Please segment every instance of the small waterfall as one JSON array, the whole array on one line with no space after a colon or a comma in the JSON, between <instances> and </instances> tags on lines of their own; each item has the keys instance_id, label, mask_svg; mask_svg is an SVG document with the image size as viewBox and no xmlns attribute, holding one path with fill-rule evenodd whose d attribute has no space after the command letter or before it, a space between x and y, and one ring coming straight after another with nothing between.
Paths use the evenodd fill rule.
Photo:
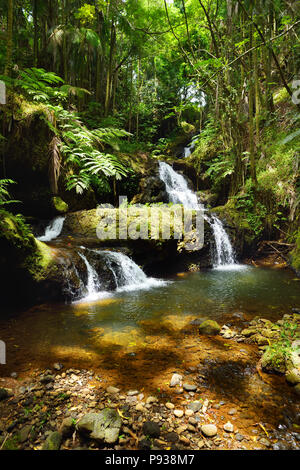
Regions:
<instances>
[{"instance_id":1,"label":"small waterfall","mask_svg":"<svg viewBox=\"0 0 300 470\"><path fill-rule=\"evenodd\" d=\"M140 267L136 263L123 253L117 252L105 251L80 247L83 249L94 254L98 254L104 261L106 266L110 270L115 281L116 289L117 292L138 290L161 286L166 284L168 282L161 280L147 277ZM101 275L99 275L86 256L79 252L78 253L79 255L85 263L87 270L87 282L85 288L87 295L85 295L83 300L87 301L91 301L112 295L110 291L104 290L101 284Z\"/></svg>"},{"instance_id":2,"label":"small waterfall","mask_svg":"<svg viewBox=\"0 0 300 470\"><path fill-rule=\"evenodd\" d=\"M48 242L58 237L60 234L62 230L65 219L66 218L62 216L58 216L50 222L50 224L46 227L45 232L43 236L36 238L40 241L44 242Z\"/></svg>"},{"instance_id":3,"label":"small waterfall","mask_svg":"<svg viewBox=\"0 0 300 470\"><path fill-rule=\"evenodd\" d=\"M87 295L86 299L93 300L97 298L100 288L100 284L98 275L96 271L89 262L88 260L82 253L78 252L78 255L81 257L85 264L87 269L87 282L86 287L87 291Z\"/></svg>"},{"instance_id":4,"label":"small waterfall","mask_svg":"<svg viewBox=\"0 0 300 470\"><path fill-rule=\"evenodd\" d=\"M225 230L221 221L217 217L213 215L210 220L210 224L212 228L214 234L215 242L214 263L214 267L218 267L234 265L236 264L234 252L228 235Z\"/></svg>"},{"instance_id":5,"label":"small waterfall","mask_svg":"<svg viewBox=\"0 0 300 470\"><path fill-rule=\"evenodd\" d=\"M174 171L172 167L164 162L159 162L159 175L161 180L165 183L167 192L169 197L169 201L175 204L181 204L185 207L189 209L199 209L199 206L196 194L188 188L187 182L183 176L178 173Z\"/></svg>"},{"instance_id":6,"label":"small waterfall","mask_svg":"<svg viewBox=\"0 0 300 470\"><path fill-rule=\"evenodd\" d=\"M167 282L158 279L147 277L145 273L142 270L134 261L124 254L120 252L102 252L102 255L106 260L108 268L111 270L115 279L118 292L119 291L127 291L139 289L146 289L152 287L160 286L165 284Z\"/></svg>"},{"instance_id":7,"label":"small waterfall","mask_svg":"<svg viewBox=\"0 0 300 470\"><path fill-rule=\"evenodd\" d=\"M191 142L188 146L184 148L183 153L183 158L188 158L192 153L195 147L196 143L196 141L199 137L199 135L195 135L197 136L194 136Z\"/></svg>"},{"instance_id":8,"label":"small waterfall","mask_svg":"<svg viewBox=\"0 0 300 470\"><path fill-rule=\"evenodd\" d=\"M191 209L198 209L202 207L198 202L196 194L188 188L187 182L183 176L174 171L172 167L164 162L159 162L159 173L161 180L165 183L170 202L181 204L185 207ZM215 247L213 263L215 268L222 268L226 267L239 266L236 262L233 248L228 235L225 230L221 221L214 215L211 216L206 214L205 219L211 227L214 235Z\"/></svg>"}]
</instances>

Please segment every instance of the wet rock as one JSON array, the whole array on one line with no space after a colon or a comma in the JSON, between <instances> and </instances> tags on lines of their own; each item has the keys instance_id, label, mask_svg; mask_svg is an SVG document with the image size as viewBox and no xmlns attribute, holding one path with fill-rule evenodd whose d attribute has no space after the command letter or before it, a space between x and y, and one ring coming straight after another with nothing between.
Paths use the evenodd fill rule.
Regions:
<instances>
[{"instance_id":1,"label":"wet rock","mask_svg":"<svg viewBox=\"0 0 300 470\"><path fill-rule=\"evenodd\" d=\"M158 401L157 397L151 396L149 396L146 401L146 404L152 404L158 402Z\"/></svg>"},{"instance_id":2,"label":"wet rock","mask_svg":"<svg viewBox=\"0 0 300 470\"><path fill-rule=\"evenodd\" d=\"M205 424L207 425L202 425L201 428L202 433L207 437L215 437L213 436L217 435L217 427L215 425L211 424Z\"/></svg>"},{"instance_id":3,"label":"wet rock","mask_svg":"<svg viewBox=\"0 0 300 470\"><path fill-rule=\"evenodd\" d=\"M293 368L293 369L287 371L285 375L287 381L293 385L300 383L300 369Z\"/></svg>"},{"instance_id":4,"label":"wet rock","mask_svg":"<svg viewBox=\"0 0 300 470\"><path fill-rule=\"evenodd\" d=\"M174 410L174 415L179 418L183 417L184 413L183 410L179 410L178 409Z\"/></svg>"},{"instance_id":5,"label":"wet rock","mask_svg":"<svg viewBox=\"0 0 300 470\"><path fill-rule=\"evenodd\" d=\"M260 438L262 439L259 439L259 443L267 447L270 447L271 445L270 441L264 438Z\"/></svg>"},{"instance_id":6,"label":"wet rock","mask_svg":"<svg viewBox=\"0 0 300 470\"><path fill-rule=\"evenodd\" d=\"M189 391L187 392L195 391L197 390L197 386L193 384L184 383L183 386L184 390Z\"/></svg>"},{"instance_id":7,"label":"wet rock","mask_svg":"<svg viewBox=\"0 0 300 470\"><path fill-rule=\"evenodd\" d=\"M176 443L179 439L178 435L174 432L169 432L164 435L164 438L167 442Z\"/></svg>"},{"instance_id":8,"label":"wet rock","mask_svg":"<svg viewBox=\"0 0 300 470\"><path fill-rule=\"evenodd\" d=\"M223 426L225 427L223 427L226 432L232 433L234 430L234 425L233 427L232 423L228 422Z\"/></svg>"},{"instance_id":9,"label":"wet rock","mask_svg":"<svg viewBox=\"0 0 300 470\"><path fill-rule=\"evenodd\" d=\"M106 391L108 392L106 393L112 394L116 394L120 392L120 389L112 386L108 386L110 387L107 387Z\"/></svg>"},{"instance_id":10,"label":"wet rock","mask_svg":"<svg viewBox=\"0 0 300 470\"><path fill-rule=\"evenodd\" d=\"M63 420L63 421L60 428L60 431L64 438L65 437L71 437L75 430L75 423L73 418L69 417L68 417Z\"/></svg>"},{"instance_id":11,"label":"wet rock","mask_svg":"<svg viewBox=\"0 0 300 470\"><path fill-rule=\"evenodd\" d=\"M205 320L199 327L199 333L205 335L218 335L221 329L220 325L215 321L213 320Z\"/></svg>"},{"instance_id":12,"label":"wet rock","mask_svg":"<svg viewBox=\"0 0 300 470\"><path fill-rule=\"evenodd\" d=\"M182 375L174 373L172 377L170 383L170 387L175 387L176 385L180 385L182 380Z\"/></svg>"},{"instance_id":13,"label":"wet rock","mask_svg":"<svg viewBox=\"0 0 300 470\"><path fill-rule=\"evenodd\" d=\"M32 425L27 425L23 427L18 434L18 439L20 443L24 443L28 438L30 432L32 428Z\"/></svg>"},{"instance_id":14,"label":"wet rock","mask_svg":"<svg viewBox=\"0 0 300 470\"><path fill-rule=\"evenodd\" d=\"M105 442L109 444L115 443L117 441L122 423L122 421L119 415L116 410L107 408L99 413L89 413L82 417L77 424L77 428L79 432L88 435L90 438L100 442Z\"/></svg>"},{"instance_id":15,"label":"wet rock","mask_svg":"<svg viewBox=\"0 0 300 470\"><path fill-rule=\"evenodd\" d=\"M0 401L5 400L14 395L13 394L13 393L11 389L5 388L0 388Z\"/></svg>"},{"instance_id":16,"label":"wet rock","mask_svg":"<svg viewBox=\"0 0 300 470\"><path fill-rule=\"evenodd\" d=\"M150 440L146 438L147 439L141 439L143 440L139 441L138 446L139 450L150 450L151 448L151 442Z\"/></svg>"},{"instance_id":17,"label":"wet rock","mask_svg":"<svg viewBox=\"0 0 300 470\"><path fill-rule=\"evenodd\" d=\"M143 425L143 431L144 435L155 438L158 438L160 435L160 426L156 423L152 421L146 421Z\"/></svg>"},{"instance_id":18,"label":"wet rock","mask_svg":"<svg viewBox=\"0 0 300 470\"><path fill-rule=\"evenodd\" d=\"M54 376L50 375L44 375L46 376L42 376L40 380L40 383L44 384L48 384L54 381Z\"/></svg>"},{"instance_id":19,"label":"wet rock","mask_svg":"<svg viewBox=\"0 0 300 470\"><path fill-rule=\"evenodd\" d=\"M62 442L62 434L56 431L55 432L51 432L47 438L42 448L42 450L48 450L46 451L53 450L59 450Z\"/></svg>"},{"instance_id":20,"label":"wet rock","mask_svg":"<svg viewBox=\"0 0 300 470\"><path fill-rule=\"evenodd\" d=\"M168 402L165 404L166 408L167 408L171 410L173 410L175 407L176 406L172 403Z\"/></svg>"},{"instance_id":21,"label":"wet rock","mask_svg":"<svg viewBox=\"0 0 300 470\"><path fill-rule=\"evenodd\" d=\"M195 401L190 403L187 405L187 408L191 410L195 413L201 410L202 406L202 403L199 401Z\"/></svg>"},{"instance_id":22,"label":"wet rock","mask_svg":"<svg viewBox=\"0 0 300 470\"><path fill-rule=\"evenodd\" d=\"M60 363L55 363L54 365L53 363L53 368L54 370L59 371L63 369L63 365Z\"/></svg>"}]
</instances>

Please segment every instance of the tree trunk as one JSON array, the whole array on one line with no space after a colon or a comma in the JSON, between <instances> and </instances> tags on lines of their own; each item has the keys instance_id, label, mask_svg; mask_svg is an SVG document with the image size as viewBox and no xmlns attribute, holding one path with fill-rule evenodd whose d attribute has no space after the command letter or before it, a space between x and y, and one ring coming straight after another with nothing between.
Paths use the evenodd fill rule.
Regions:
<instances>
[{"instance_id":1,"label":"tree trunk","mask_svg":"<svg viewBox=\"0 0 300 470\"><path fill-rule=\"evenodd\" d=\"M5 70L4 74L8 76L10 76L11 72L12 64L13 40L13 0L8 0L7 24L7 46L6 57Z\"/></svg>"}]
</instances>

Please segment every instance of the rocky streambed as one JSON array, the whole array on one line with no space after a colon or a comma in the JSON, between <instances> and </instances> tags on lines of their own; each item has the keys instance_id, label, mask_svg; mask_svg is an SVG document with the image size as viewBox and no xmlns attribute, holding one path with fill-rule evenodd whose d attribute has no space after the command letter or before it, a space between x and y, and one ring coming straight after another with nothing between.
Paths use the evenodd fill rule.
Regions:
<instances>
[{"instance_id":1,"label":"rocky streambed","mask_svg":"<svg viewBox=\"0 0 300 470\"><path fill-rule=\"evenodd\" d=\"M149 340L149 347L142 352L122 356L117 353L92 367L86 368L82 362L71 364L52 363L46 368L29 365L0 379L0 448L5 449L34 449L38 450L77 449L143 449L147 450L168 449L211 450L215 449L242 450L264 449L268 450L300 449L300 419L299 386L289 378L291 369L298 378L299 368L295 362L299 335L299 313L285 316L274 324L260 317L253 320L246 326L238 323L220 326L216 322L195 318L173 331L172 346L161 351ZM282 369L271 374L271 366L278 363L271 354L272 361L263 361L275 349L281 351ZM126 375L118 373L121 368L126 370ZM292 349L292 357L288 352L288 346Z\"/></svg>"}]
</instances>

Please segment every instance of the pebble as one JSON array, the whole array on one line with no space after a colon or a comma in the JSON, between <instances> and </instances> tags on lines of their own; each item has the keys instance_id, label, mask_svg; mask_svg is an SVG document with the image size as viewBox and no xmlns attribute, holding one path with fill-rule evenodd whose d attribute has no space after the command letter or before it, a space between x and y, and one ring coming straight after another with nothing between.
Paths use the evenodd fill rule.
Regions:
<instances>
[{"instance_id":1,"label":"pebble","mask_svg":"<svg viewBox=\"0 0 300 470\"><path fill-rule=\"evenodd\" d=\"M184 413L183 410L179 410L178 409L174 410L174 415L179 418L183 417Z\"/></svg>"},{"instance_id":2,"label":"pebble","mask_svg":"<svg viewBox=\"0 0 300 470\"><path fill-rule=\"evenodd\" d=\"M107 387L106 392L111 394L115 394L119 393L120 389L112 386L108 386L110 387Z\"/></svg>"},{"instance_id":3,"label":"pebble","mask_svg":"<svg viewBox=\"0 0 300 470\"><path fill-rule=\"evenodd\" d=\"M204 435L208 437L215 437L213 436L217 435L217 427L215 425L211 424L206 424L208 425L203 425L201 426L201 430Z\"/></svg>"},{"instance_id":4,"label":"pebble","mask_svg":"<svg viewBox=\"0 0 300 470\"><path fill-rule=\"evenodd\" d=\"M175 373L172 377L170 383L170 387L175 387L176 385L180 385L182 380L182 375Z\"/></svg>"},{"instance_id":5,"label":"pebble","mask_svg":"<svg viewBox=\"0 0 300 470\"><path fill-rule=\"evenodd\" d=\"M223 426L225 427L223 427L225 431L230 433L234 431L234 426L229 421Z\"/></svg>"},{"instance_id":6,"label":"pebble","mask_svg":"<svg viewBox=\"0 0 300 470\"><path fill-rule=\"evenodd\" d=\"M169 402L168 402L165 404L166 408L167 408L171 410L175 408L175 405Z\"/></svg>"},{"instance_id":7,"label":"pebble","mask_svg":"<svg viewBox=\"0 0 300 470\"><path fill-rule=\"evenodd\" d=\"M188 391L189 392L193 392L197 390L197 386L193 384L185 383L183 385L184 390Z\"/></svg>"}]
</instances>

